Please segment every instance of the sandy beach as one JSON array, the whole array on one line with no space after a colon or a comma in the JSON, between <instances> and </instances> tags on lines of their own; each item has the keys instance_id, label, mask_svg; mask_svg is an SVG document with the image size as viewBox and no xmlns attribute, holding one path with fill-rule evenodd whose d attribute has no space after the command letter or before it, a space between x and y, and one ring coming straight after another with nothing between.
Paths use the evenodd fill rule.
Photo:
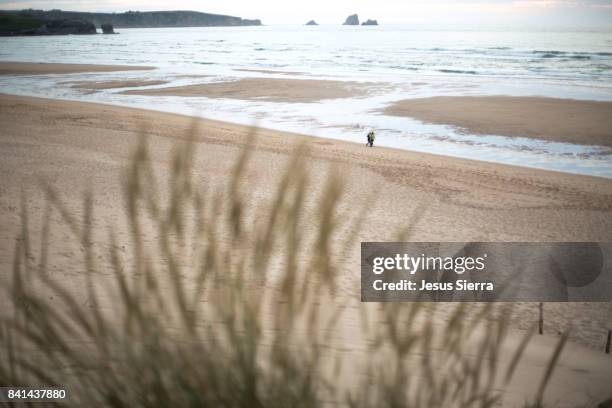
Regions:
<instances>
[{"instance_id":1,"label":"sandy beach","mask_svg":"<svg viewBox=\"0 0 612 408\"><path fill-rule=\"evenodd\" d=\"M412 225L412 240L427 241L612 241L612 180L507 166L383 148L368 149L359 144L328 140L258 128L246 177L252 196L264 202L274 196L274 187L297 144L307 144L313 186L322 185L332 171L343 175L346 190L339 207L353 213L367 204L363 228L353 239L354 244L340 280L345 283L340 294L350 307L341 324L344 336L358 324L359 241L393 241L395 230ZM168 152L184 141L195 121L192 117L96 104L2 95L0 99L0 119L4 125L0 131L2 177L0 181L0 269L10 271L15 238L21 229L20 198L23 191L32 220L31 231L35 237L41 230L36 221L46 206L40 184L52 186L59 194L68 211L76 215L81 212L84 191L93 191L96 215L100 220L100 235L96 237L96 246L108 246L104 225L112 225L127 235L122 215L124 210L121 183L129 156L143 131L151 149L151 161L163 178L170 166ZM553 304L547 311L547 335L536 338L519 366L519 374L508 390L509 401L520 404L541 375L558 333L571 323L590 328L576 332L548 389L552 399L565 398L569 405L585 401L585 392L599 397L605 394L612 371L609 357L598 351L610 314L609 304ZM212 187L224 185L235 161L248 140L249 128L217 121L198 119L195 139L197 152L196 175ZM57 276L66 276L77 288L81 273L75 261L79 256L79 246L65 244L55 247L49 269ZM530 327L535 318L535 305L518 305L517 327ZM50 228L52 242L69 242L70 231L56 216ZM359 350L356 337L344 345L351 354ZM518 341L521 331L517 329L510 343ZM416 223L412 222L415 213L421 214Z\"/></svg>"},{"instance_id":2,"label":"sandy beach","mask_svg":"<svg viewBox=\"0 0 612 408\"><path fill-rule=\"evenodd\" d=\"M612 102L586 101L536 97L484 96L441 96L435 97L400 101L385 109L384 114L413 118L430 123L453 125L475 134L530 137L543 140L586 145L612 146Z\"/></svg>"},{"instance_id":3,"label":"sandy beach","mask_svg":"<svg viewBox=\"0 0 612 408\"><path fill-rule=\"evenodd\" d=\"M348 98L363 96L369 93L376 85L371 83L362 83L342 81L281 79L273 78L245 78L232 81L142 90L133 90L122 92L129 95L166 96L197 97L243 99L247 100L256 99L278 102L314 102L331 99Z\"/></svg>"},{"instance_id":4,"label":"sandy beach","mask_svg":"<svg viewBox=\"0 0 612 408\"><path fill-rule=\"evenodd\" d=\"M15 62L5 62L0 62L0 75L38 75L61 74L67 74L91 72L107 72L130 71L135 71L152 70L156 68L149 66L108 65L80 64L39 63Z\"/></svg>"}]
</instances>

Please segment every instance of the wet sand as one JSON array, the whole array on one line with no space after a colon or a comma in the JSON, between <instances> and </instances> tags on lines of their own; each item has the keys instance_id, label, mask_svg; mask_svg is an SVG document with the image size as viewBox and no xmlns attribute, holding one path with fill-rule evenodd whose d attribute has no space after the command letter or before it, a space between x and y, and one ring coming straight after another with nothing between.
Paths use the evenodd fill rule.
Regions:
<instances>
[{"instance_id":1,"label":"wet sand","mask_svg":"<svg viewBox=\"0 0 612 408\"><path fill-rule=\"evenodd\" d=\"M246 78L233 81L201 84L145 90L132 90L123 92L124 94L137 95L194 97L223 98L250 100L257 99L278 102L315 102L328 99L349 98L368 95L376 84L338 81L282 79L270 78Z\"/></svg>"},{"instance_id":2,"label":"wet sand","mask_svg":"<svg viewBox=\"0 0 612 408\"><path fill-rule=\"evenodd\" d=\"M262 69L261 69L239 68L241 69L234 69L234 71L243 72L252 72L257 73L272 74L293 75L305 75L305 73L303 72L289 71L282 71L263 69Z\"/></svg>"},{"instance_id":3,"label":"wet sand","mask_svg":"<svg viewBox=\"0 0 612 408\"><path fill-rule=\"evenodd\" d=\"M0 62L0 75L37 75L60 74L68 74L94 72L136 71L149 70L154 70L156 67L144 66L108 65L78 64L37 63L21 62Z\"/></svg>"},{"instance_id":4,"label":"wet sand","mask_svg":"<svg viewBox=\"0 0 612 408\"><path fill-rule=\"evenodd\" d=\"M428 98L405 100L393 104L384 110L385 114L394 116L409 117L428 123L452 125L462 128L471 133L531 138L584 145L595 145L612 147L612 102L586 101L537 97L485 96L440 96Z\"/></svg>"},{"instance_id":5,"label":"wet sand","mask_svg":"<svg viewBox=\"0 0 612 408\"><path fill-rule=\"evenodd\" d=\"M159 80L117 80L115 81L74 81L62 82L61 84L71 85L72 88L95 91L96 90L118 89L125 88L134 87L151 86L167 84L169 81Z\"/></svg>"}]
</instances>

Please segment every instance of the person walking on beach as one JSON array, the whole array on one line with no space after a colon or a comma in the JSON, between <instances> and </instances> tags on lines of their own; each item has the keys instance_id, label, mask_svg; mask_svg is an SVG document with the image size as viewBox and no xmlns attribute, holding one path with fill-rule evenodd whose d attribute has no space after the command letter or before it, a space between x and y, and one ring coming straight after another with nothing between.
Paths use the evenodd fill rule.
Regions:
<instances>
[{"instance_id":1,"label":"person walking on beach","mask_svg":"<svg viewBox=\"0 0 612 408\"><path fill-rule=\"evenodd\" d=\"M373 130L372 130L368 133L367 138L367 146L372 147L375 139L375 134Z\"/></svg>"}]
</instances>

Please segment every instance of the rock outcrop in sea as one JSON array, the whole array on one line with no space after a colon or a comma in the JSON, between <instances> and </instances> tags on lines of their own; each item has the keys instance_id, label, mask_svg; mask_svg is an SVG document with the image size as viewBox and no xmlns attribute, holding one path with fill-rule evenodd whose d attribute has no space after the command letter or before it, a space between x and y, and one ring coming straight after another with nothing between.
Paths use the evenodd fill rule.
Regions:
<instances>
[{"instance_id":1,"label":"rock outcrop in sea","mask_svg":"<svg viewBox=\"0 0 612 408\"><path fill-rule=\"evenodd\" d=\"M362 23L363 26L377 26L378 24L377 20L373 20L369 19L367 21Z\"/></svg>"},{"instance_id":2,"label":"rock outcrop in sea","mask_svg":"<svg viewBox=\"0 0 612 408\"><path fill-rule=\"evenodd\" d=\"M347 18L343 25L359 25L359 19L357 14L353 14L348 17Z\"/></svg>"},{"instance_id":3,"label":"rock outcrop in sea","mask_svg":"<svg viewBox=\"0 0 612 408\"><path fill-rule=\"evenodd\" d=\"M316 26L318 25L315 20L311 20L307 23L305 24L308 26Z\"/></svg>"},{"instance_id":4,"label":"rock outcrop in sea","mask_svg":"<svg viewBox=\"0 0 612 408\"><path fill-rule=\"evenodd\" d=\"M101 23L101 27L103 34L115 34L113 25L109 23L103 23L102 25Z\"/></svg>"}]
</instances>

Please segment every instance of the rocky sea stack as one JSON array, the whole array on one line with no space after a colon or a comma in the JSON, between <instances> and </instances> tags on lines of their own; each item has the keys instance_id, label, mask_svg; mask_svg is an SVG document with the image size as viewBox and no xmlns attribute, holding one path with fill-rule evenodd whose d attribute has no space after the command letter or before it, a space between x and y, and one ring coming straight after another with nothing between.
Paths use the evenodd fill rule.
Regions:
<instances>
[{"instance_id":1,"label":"rocky sea stack","mask_svg":"<svg viewBox=\"0 0 612 408\"><path fill-rule=\"evenodd\" d=\"M101 27L103 34L116 34L116 33L112 24L108 23L105 23L101 24Z\"/></svg>"},{"instance_id":2,"label":"rocky sea stack","mask_svg":"<svg viewBox=\"0 0 612 408\"><path fill-rule=\"evenodd\" d=\"M355 15L350 15L346 20L343 25L359 25L359 18L357 14L353 14Z\"/></svg>"},{"instance_id":3,"label":"rocky sea stack","mask_svg":"<svg viewBox=\"0 0 612 408\"><path fill-rule=\"evenodd\" d=\"M378 26L378 24L377 20L373 20L369 19L367 21L362 23L363 26Z\"/></svg>"},{"instance_id":4,"label":"rocky sea stack","mask_svg":"<svg viewBox=\"0 0 612 408\"><path fill-rule=\"evenodd\" d=\"M318 25L315 20L311 20L307 23L305 24L308 26L318 26Z\"/></svg>"}]
</instances>

